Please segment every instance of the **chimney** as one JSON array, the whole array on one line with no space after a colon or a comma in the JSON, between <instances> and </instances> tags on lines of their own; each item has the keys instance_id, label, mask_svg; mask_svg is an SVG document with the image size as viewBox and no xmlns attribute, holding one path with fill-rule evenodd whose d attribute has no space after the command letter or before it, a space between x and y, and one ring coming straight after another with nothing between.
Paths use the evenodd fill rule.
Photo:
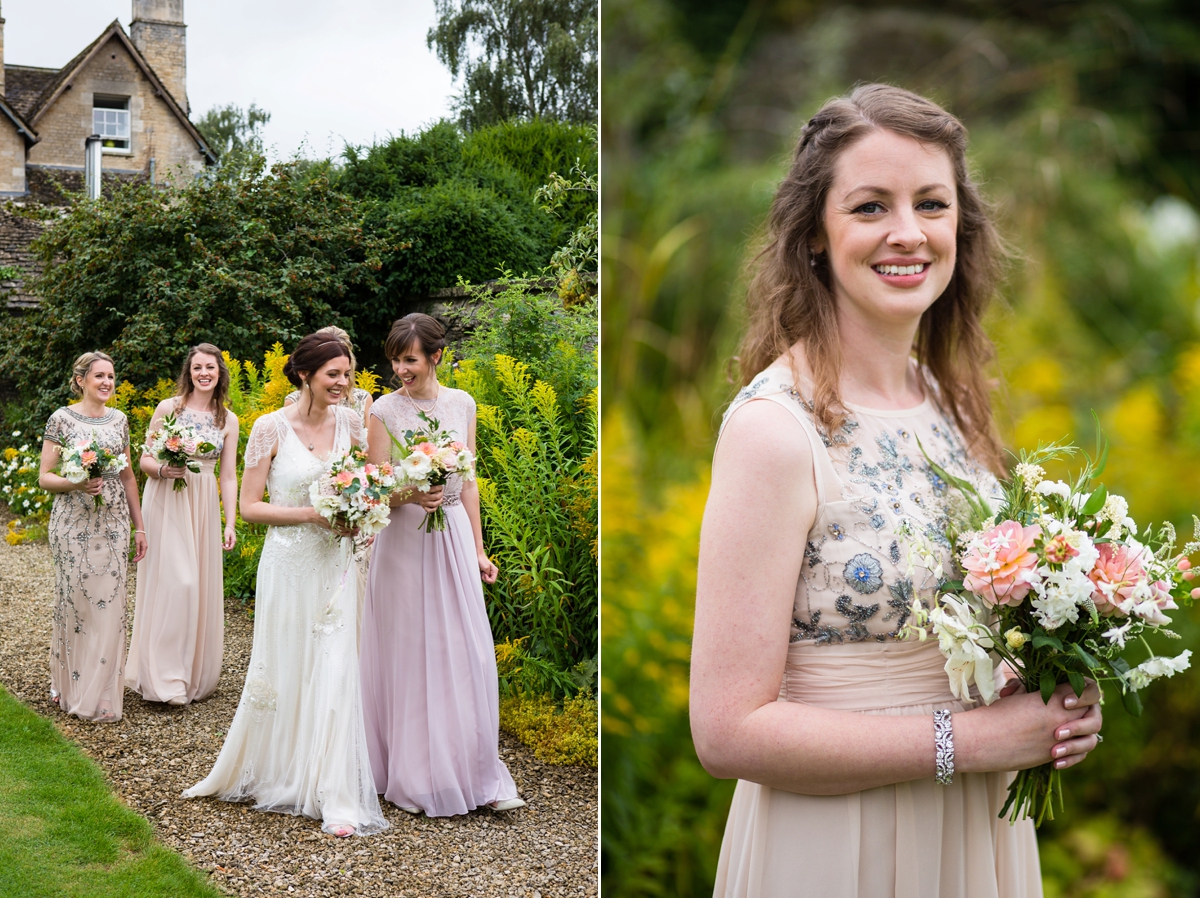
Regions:
<instances>
[{"instance_id":1,"label":"chimney","mask_svg":"<svg viewBox=\"0 0 1200 898\"><path fill-rule=\"evenodd\" d=\"M183 0L132 0L131 40L185 113L191 113L186 91L186 28L184 21Z\"/></svg>"}]
</instances>

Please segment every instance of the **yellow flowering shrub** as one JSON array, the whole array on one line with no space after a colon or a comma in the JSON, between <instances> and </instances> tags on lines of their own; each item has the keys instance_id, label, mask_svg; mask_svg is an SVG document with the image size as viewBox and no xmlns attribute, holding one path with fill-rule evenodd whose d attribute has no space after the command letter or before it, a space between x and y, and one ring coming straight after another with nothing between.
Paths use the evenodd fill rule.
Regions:
<instances>
[{"instance_id":1,"label":"yellow flowering shrub","mask_svg":"<svg viewBox=\"0 0 1200 898\"><path fill-rule=\"evenodd\" d=\"M533 750L536 757L545 763L564 766L597 766L597 729L598 711L596 699L585 692L563 700L561 705L548 695L542 694L521 693L502 697L500 704L500 727L513 734Z\"/></svg>"}]
</instances>

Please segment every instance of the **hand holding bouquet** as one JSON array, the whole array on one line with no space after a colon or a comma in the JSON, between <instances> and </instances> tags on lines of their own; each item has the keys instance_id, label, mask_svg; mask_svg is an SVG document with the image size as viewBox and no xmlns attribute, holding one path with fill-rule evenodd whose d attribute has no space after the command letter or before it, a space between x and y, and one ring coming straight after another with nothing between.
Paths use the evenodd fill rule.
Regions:
<instances>
[{"instance_id":1,"label":"hand holding bouquet","mask_svg":"<svg viewBox=\"0 0 1200 898\"><path fill-rule=\"evenodd\" d=\"M337 529L355 531L354 540L356 553L361 552L369 538L381 531L388 523L390 511L388 497L399 484L392 464L376 466L370 463L362 449L353 448L348 452L329 461L329 470L310 485L310 495L314 508Z\"/></svg>"},{"instance_id":2,"label":"hand holding bouquet","mask_svg":"<svg viewBox=\"0 0 1200 898\"><path fill-rule=\"evenodd\" d=\"M184 467L194 473L199 473L201 469L199 463L194 459L198 455L212 452L215 448L214 444L199 440L193 427L179 423L173 414L165 416L158 428L146 436L145 451L159 462L172 467ZM186 488L186 481L182 478L176 478L172 489L178 491Z\"/></svg>"},{"instance_id":3,"label":"hand holding bouquet","mask_svg":"<svg viewBox=\"0 0 1200 898\"><path fill-rule=\"evenodd\" d=\"M439 420L428 418L423 411L417 415L428 426L422 431L406 431L401 441L388 430L399 460L397 466L402 485L412 487L421 492L428 492L433 486L443 486L451 474L457 474L464 480L475 480L475 457L464 443L453 438L452 434L442 431ZM440 506L431 512L427 512L422 525L425 532L442 531L446 526L444 510Z\"/></svg>"},{"instance_id":4,"label":"hand holding bouquet","mask_svg":"<svg viewBox=\"0 0 1200 898\"><path fill-rule=\"evenodd\" d=\"M87 480L98 478L107 473L118 473L128 466L128 461L124 453L113 453L100 444L98 437L93 430L92 439L79 441L71 446L60 446L60 475L73 484L79 484ZM97 508L105 504L103 496L98 494L93 497Z\"/></svg>"},{"instance_id":5,"label":"hand holding bouquet","mask_svg":"<svg viewBox=\"0 0 1200 898\"><path fill-rule=\"evenodd\" d=\"M1013 478L1002 485L1003 495L995 511L973 486L929 462L934 471L961 492L961 503L951 508L948 536L963 579L942 581L933 610L915 602L913 623L923 640L926 626L937 635L954 695L969 702L972 683L985 705L998 697L992 671L997 658L1007 662L1029 692L1039 693L1047 704L1057 685L1068 682L1077 696L1083 693L1086 676L1119 689L1125 708L1136 717L1142 710L1139 691L1158 677L1169 677L1190 666L1190 650L1173 657L1156 657L1142 635L1150 631L1172 636L1166 612L1178 608L1176 601L1200 597L1184 583L1194 578L1187 556L1200 549L1200 518L1195 519L1195 537L1177 553L1175 532L1170 523L1140 533L1124 499L1094 481L1102 472L1108 448L1102 443L1072 483L1046 480L1042 463L1076 453L1075 447L1057 444L1020 454ZM1000 816L1052 818L1055 793L1061 806L1061 773L1049 763L1017 773ZM916 536L913 554L925 560L932 555ZM1137 655L1149 655L1139 663L1124 656L1137 646Z\"/></svg>"}]
</instances>

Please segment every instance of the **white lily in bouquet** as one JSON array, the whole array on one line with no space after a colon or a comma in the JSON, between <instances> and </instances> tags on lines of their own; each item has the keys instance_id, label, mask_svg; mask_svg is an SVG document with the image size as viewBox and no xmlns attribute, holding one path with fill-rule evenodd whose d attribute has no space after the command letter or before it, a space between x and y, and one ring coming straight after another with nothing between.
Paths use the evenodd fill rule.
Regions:
<instances>
[{"instance_id":1,"label":"white lily in bouquet","mask_svg":"<svg viewBox=\"0 0 1200 898\"><path fill-rule=\"evenodd\" d=\"M1194 539L1177 551L1175 530L1169 522L1140 532L1123 497L1110 494L1098 479L1104 467L1108 447L1101 437L1095 454L1071 482L1047 480L1042 464L1078 452L1072 445L1054 444L1020 454L1012 478L1001 484L1002 496L995 507L972 486L929 461L931 469L960 492L963 501L951 502L951 520L947 532L962 579L942 579L932 609L916 600L909 626L923 640L931 631L938 639L954 695L965 702L972 702L971 686L986 705L999 695L992 673L999 660L1007 663L1029 692L1039 692L1047 703L1058 684L1067 683L1080 696L1089 678L1117 689L1128 712L1136 716L1143 710L1139 693L1155 679L1172 676L1190 666L1190 650L1171 657L1155 656L1144 636L1151 632L1173 637L1166 612L1177 609L1177 601L1200 598L1200 589L1188 589L1194 576L1188 556L1200 549L1200 518L1194 518ZM1061 772L1048 763L1016 774L1000 816L1053 819L1055 799L1062 806ZM918 562L934 557L924 538L909 531L910 555ZM1139 664L1126 654L1147 656Z\"/></svg>"}]
</instances>

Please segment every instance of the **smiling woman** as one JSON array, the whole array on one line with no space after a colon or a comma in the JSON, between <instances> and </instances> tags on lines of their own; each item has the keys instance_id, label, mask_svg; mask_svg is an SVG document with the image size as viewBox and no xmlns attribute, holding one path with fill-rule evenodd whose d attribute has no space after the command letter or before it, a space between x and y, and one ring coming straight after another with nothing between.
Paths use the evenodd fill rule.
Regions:
<instances>
[{"instance_id":1,"label":"smiling woman","mask_svg":"<svg viewBox=\"0 0 1200 898\"><path fill-rule=\"evenodd\" d=\"M1096 746L1101 717L1094 683L1079 697L1060 689L1048 704L1009 685L994 704L972 709L952 696L936 641L921 641L906 627L915 601L930 604L949 554L907 568L907 534L940 534L947 486L928 460L985 490L994 489L999 454L982 370L992 350L978 324L991 293L997 244L983 203L965 169L966 132L958 120L928 100L891 86L868 85L825 105L804 129L791 170L778 189L749 295L750 327L741 352L744 386L727 413L716 450L700 545L690 703L696 754L711 774L739 779L723 841L715 888L718 896L797 894L874 897L948 894L1013 898L1041 895L1036 839L1029 819L1012 826L997 818L1012 771L1053 761L1059 769L1078 763Z\"/></svg>"}]
</instances>

